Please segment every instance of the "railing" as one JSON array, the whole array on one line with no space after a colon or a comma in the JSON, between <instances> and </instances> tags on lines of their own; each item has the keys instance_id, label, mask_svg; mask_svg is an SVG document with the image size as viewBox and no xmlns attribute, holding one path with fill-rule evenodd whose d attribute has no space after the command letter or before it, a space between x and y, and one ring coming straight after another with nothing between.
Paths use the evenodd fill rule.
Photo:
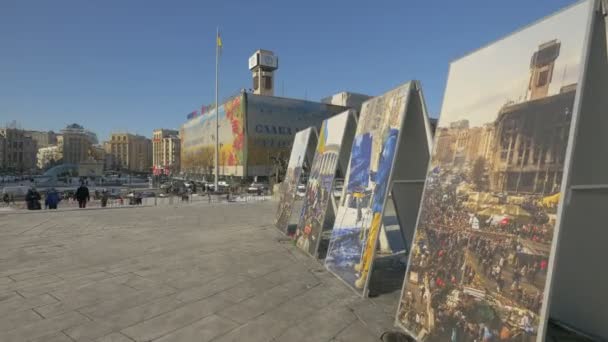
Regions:
<instances>
[{"instance_id":1,"label":"railing","mask_svg":"<svg viewBox=\"0 0 608 342\"><path fill-rule=\"evenodd\" d=\"M232 194L228 197L226 194L222 195L214 195L208 196L204 194L192 194L183 197L178 195L169 195L165 197L147 197L141 199L141 204L136 204L135 200L131 198L118 199L114 198L108 199L105 208L133 207L148 206L183 206L195 204L242 203L251 203L270 200L271 195L236 194ZM58 203L58 209L75 209L79 207L78 202L72 199L65 199ZM20 200L8 205L8 210L26 210L26 204L24 200ZM86 208L102 208L101 199L92 199L87 203ZM6 204L0 202L0 212L7 208ZM42 210L45 210L44 200L41 200Z\"/></svg>"}]
</instances>

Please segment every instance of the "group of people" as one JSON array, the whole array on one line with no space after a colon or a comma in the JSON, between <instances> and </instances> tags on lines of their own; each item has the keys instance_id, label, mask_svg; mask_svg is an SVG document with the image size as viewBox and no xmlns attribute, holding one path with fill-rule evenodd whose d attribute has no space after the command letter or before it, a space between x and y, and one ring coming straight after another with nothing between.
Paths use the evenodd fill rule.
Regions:
<instances>
[{"instance_id":1,"label":"group of people","mask_svg":"<svg viewBox=\"0 0 608 342\"><path fill-rule=\"evenodd\" d=\"M40 192L33 186L26 192L25 199L27 210L41 210L42 208L41 202L42 196ZM59 204L62 200L62 196L55 188L51 188L45 193L44 204L45 209L57 209ZM78 204L79 208L86 208L87 203L90 201L90 195L88 187L83 183L76 191L74 197Z\"/></svg>"},{"instance_id":2,"label":"group of people","mask_svg":"<svg viewBox=\"0 0 608 342\"><path fill-rule=\"evenodd\" d=\"M471 227L471 213L464 205L464 198L458 195L453 184L435 184L431 185L421 209L417 239L412 250L410 272L417 274L414 279L410 274L408 290L402 299L402 308L399 318L405 327L416 334L424 329L430 335L452 341L527 341L534 338L535 333L532 328L542 305L542 291L548 265L547 258L541 251L551 238L552 232L550 225L540 219L542 215L535 215L532 221L509 220L508 224L500 227ZM485 299L482 303L487 303L488 309L494 311L495 319L485 319L472 313L479 311L479 302L473 300L473 295L468 291L480 291Z\"/></svg>"}]
</instances>

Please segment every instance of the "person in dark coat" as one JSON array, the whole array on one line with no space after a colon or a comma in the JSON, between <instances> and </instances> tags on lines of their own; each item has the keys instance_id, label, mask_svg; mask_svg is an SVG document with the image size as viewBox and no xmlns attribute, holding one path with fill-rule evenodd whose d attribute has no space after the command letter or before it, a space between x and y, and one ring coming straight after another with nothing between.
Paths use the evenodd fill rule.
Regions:
<instances>
[{"instance_id":1,"label":"person in dark coat","mask_svg":"<svg viewBox=\"0 0 608 342\"><path fill-rule=\"evenodd\" d=\"M41 196L39 192L34 188L36 187L31 187L26 194L25 201L26 199L27 209L30 210L37 210L41 209L41 203L40 205Z\"/></svg>"},{"instance_id":2,"label":"person in dark coat","mask_svg":"<svg viewBox=\"0 0 608 342\"><path fill-rule=\"evenodd\" d=\"M79 208L86 208L87 201L90 201L90 196L88 188L83 183L77 190L75 194L76 200L77 200L79 204Z\"/></svg>"},{"instance_id":3,"label":"person in dark coat","mask_svg":"<svg viewBox=\"0 0 608 342\"><path fill-rule=\"evenodd\" d=\"M109 198L107 190L103 190L102 194L101 195L101 205L102 207L106 207L107 206L108 198Z\"/></svg>"},{"instance_id":4,"label":"person in dark coat","mask_svg":"<svg viewBox=\"0 0 608 342\"><path fill-rule=\"evenodd\" d=\"M46 193L45 206L49 209L57 209L58 204L61 200L61 199L57 191L53 188L52 188Z\"/></svg>"}]
</instances>

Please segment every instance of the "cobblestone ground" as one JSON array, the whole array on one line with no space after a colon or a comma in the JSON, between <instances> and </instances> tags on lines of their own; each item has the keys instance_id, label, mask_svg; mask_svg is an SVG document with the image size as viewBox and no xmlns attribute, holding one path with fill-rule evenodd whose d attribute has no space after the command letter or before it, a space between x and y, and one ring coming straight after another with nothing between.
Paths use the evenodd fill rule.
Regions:
<instances>
[{"instance_id":1,"label":"cobblestone ground","mask_svg":"<svg viewBox=\"0 0 608 342\"><path fill-rule=\"evenodd\" d=\"M223 341L377 341L382 331L391 329L398 295L384 295L374 299L360 299L318 263L295 248L271 225L277 202L268 201L259 203L195 204L177 207L151 207L29 213L0 213L0 341Z\"/></svg>"}]
</instances>

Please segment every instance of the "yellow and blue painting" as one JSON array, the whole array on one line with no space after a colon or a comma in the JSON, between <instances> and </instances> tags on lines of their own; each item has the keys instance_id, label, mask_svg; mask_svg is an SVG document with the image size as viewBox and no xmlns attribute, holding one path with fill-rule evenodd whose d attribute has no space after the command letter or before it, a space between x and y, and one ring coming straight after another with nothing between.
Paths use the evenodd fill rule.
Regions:
<instances>
[{"instance_id":1,"label":"yellow and blue painting","mask_svg":"<svg viewBox=\"0 0 608 342\"><path fill-rule=\"evenodd\" d=\"M410 87L409 83L390 91L383 95L369 100L363 104L354 140L345 182L346 186L344 195L341 197L325 263L326 268L345 282L362 295L366 294L368 281L378 237L382 223L382 218L387 194L390 184L393 166L396 154Z\"/></svg>"}]
</instances>

